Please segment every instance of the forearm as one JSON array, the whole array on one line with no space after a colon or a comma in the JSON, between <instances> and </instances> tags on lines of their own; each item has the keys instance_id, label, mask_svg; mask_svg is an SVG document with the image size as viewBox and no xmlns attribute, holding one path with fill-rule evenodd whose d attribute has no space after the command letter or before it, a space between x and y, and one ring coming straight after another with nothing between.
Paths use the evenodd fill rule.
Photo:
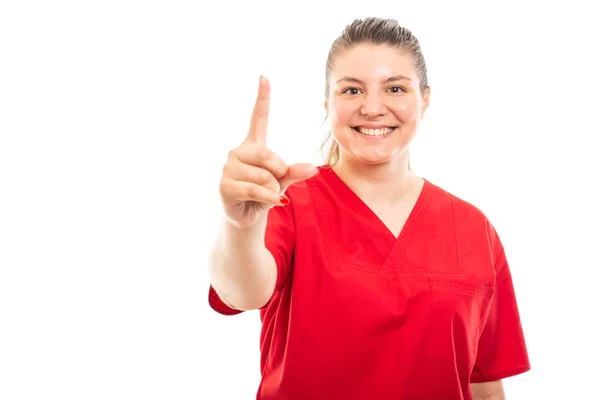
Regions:
<instances>
[{"instance_id":1,"label":"forearm","mask_svg":"<svg viewBox=\"0 0 600 400\"><path fill-rule=\"evenodd\" d=\"M265 218L252 228L245 230L240 230L224 220L212 250L210 260L209 273L212 285L223 301L232 307L243 310L257 309L264 305L271 297L275 286L277 271L275 262L270 252L266 249L264 239L266 227L266 215Z\"/></svg>"},{"instance_id":2,"label":"forearm","mask_svg":"<svg viewBox=\"0 0 600 400\"><path fill-rule=\"evenodd\" d=\"M481 383L475 383L471 384L472 396L473 400L506 400L502 381L500 380L498 381L489 382Z\"/></svg>"},{"instance_id":3,"label":"forearm","mask_svg":"<svg viewBox=\"0 0 600 400\"><path fill-rule=\"evenodd\" d=\"M491 394L489 395L473 397L473 400L506 400L506 397L502 394Z\"/></svg>"}]
</instances>

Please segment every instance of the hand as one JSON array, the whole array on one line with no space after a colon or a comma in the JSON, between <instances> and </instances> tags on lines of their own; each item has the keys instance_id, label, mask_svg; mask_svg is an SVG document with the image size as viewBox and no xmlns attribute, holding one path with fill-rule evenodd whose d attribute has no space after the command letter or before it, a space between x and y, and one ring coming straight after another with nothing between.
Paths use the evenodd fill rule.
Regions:
<instances>
[{"instance_id":1,"label":"hand","mask_svg":"<svg viewBox=\"0 0 600 400\"><path fill-rule=\"evenodd\" d=\"M289 200L283 194L288 187L294 183L305 180L315 175L318 171L315 166L307 163L288 165L277 155L266 147L268 116L270 105L270 84L266 78L261 76L258 93L251 120L250 129L246 138L240 146L230 151L227 161L224 166L220 186L220 192L225 210L225 214L229 221L241 229L253 227L271 207L285 205Z\"/></svg>"}]
</instances>

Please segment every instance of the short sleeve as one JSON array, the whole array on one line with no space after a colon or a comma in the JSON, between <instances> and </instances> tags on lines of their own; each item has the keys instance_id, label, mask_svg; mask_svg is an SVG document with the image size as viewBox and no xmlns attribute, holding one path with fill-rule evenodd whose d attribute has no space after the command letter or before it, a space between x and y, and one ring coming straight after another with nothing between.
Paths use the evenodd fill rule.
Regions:
<instances>
[{"instance_id":1,"label":"short sleeve","mask_svg":"<svg viewBox=\"0 0 600 400\"><path fill-rule=\"evenodd\" d=\"M479 342L478 353L471 377L471 382L475 383L499 380L508 377L526 372L530 369L530 364L519 313L511 274L504 251L501 247L495 264L496 276L495 293L492 302L491 308Z\"/></svg>"},{"instance_id":2,"label":"short sleeve","mask_svg":"<svg viewBox=\"0 0 600 400\"><path fill-rule=\"evenodd\" d=\"M275 290L278 291L284 286L290 272L295 240L295 232L292 208L291 204L284 206L277 206L270 209L268 213L268 217L265 235L265 245L274 258L277 268L277 277ZM235 315L244 311L230 307L221 299L216 291L211 285L209 288L209 304L213 310L224 315Z\"/></svg>"}]
</instances>

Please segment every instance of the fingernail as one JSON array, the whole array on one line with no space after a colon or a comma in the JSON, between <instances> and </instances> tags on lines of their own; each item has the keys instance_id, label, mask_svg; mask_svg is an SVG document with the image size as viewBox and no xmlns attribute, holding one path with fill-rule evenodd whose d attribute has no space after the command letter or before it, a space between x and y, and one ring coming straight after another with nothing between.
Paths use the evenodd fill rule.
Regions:
<instances>
[{"instance_id":1,"label":"fingernail","mask_svg":"<svg viewBox=\"0 0 600 400\"><path fill-rule=\"evenodd\" d=\"M290 203L290 201L288 197L284 195L283 194L280 198L280 202L284 205L286 205Z\"/></svg>"}]
</instances>

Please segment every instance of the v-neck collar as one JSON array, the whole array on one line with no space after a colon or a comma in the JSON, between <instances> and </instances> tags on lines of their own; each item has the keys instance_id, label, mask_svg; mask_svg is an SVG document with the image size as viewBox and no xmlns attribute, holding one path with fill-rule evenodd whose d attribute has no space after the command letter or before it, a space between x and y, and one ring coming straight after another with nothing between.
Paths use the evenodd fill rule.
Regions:
<instances>
[{"instance_id":1,"label":"v-neck collar","mask_svg":"<svg viewBox=\"0 0 600 400\"><path fill-rule=\"evenodd\" d=\"M405 232L411 230L411 226L419 216L430 190L430 183L427 179L423 178L424 182L416 202L407 219L402 229L397 237L393 234L387 226L375 212L347 185L331 167L323 167L322 172L324 176L334 188L334 189L349 206L362 214L365 218L369 219L386 231L393 240L401 240L407 235Z\"/></svg>"},{"instance_id":2,"label":"v-neck collar","mask_svg":"<svg viewBox=\"0 0 600 400\"><path fill-rule=\"evenodd\" d=\"M423 178L424 182L416 202L397 238L379 217L329 166L325 166L320 169L323 176L338 196L339 200L345 202L350 208L355 210L367 220L374 224L379 230L387 232L386 239L389 240L390 250L383 264L379 266L378 270L391 270L394 263L399 262L405 251L408 244L424 213L429 198L432 191L432 185L427 179Z\"/></svg>"}]
</instances>

